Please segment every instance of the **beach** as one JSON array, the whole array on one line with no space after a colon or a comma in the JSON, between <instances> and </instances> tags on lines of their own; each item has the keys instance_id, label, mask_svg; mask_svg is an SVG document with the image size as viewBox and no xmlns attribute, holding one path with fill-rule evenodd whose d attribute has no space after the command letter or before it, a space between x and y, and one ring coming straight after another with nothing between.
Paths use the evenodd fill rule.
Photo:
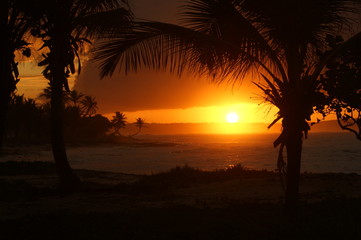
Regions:
<instances>
[{"instance_id":1,"label":"beach","mask_svg":"<svg viewBox=\"0 0 361 240\"><path fill-rule=\"evenodd\" d=\"M0 164L2 170L0 176L1 191L0 224L1 228L0 239L47 239L52 234L57 234L51 239L64 239L70 236L80 239L236 239L242 238L249 239L289 239L296 231L298 235L291 239L339 239L346 236L355 239L359 237L361 205L361 176L356 174L303 174L301 180L299 216L291 221L283 213L284 194L280 182L278 174L271 172L236 169L225 174L221 172L205 172L186 167L175 169L165 173L147 176L84 170L74 170L82 181L82 187L77 193L65 194L57 190L57 178L52 164L42 162L36 163L10 162ZM327 236L336 238L322 238Z\"/></svg>"},{"instance_id":2,"label":"beach","mask_svg":"<svg viewBox=\"0 0 361 240\"><path fill-rule=\"evenodd\" d=\"M79 239L273 239L355 239L361 236L359 229L361 225L361 175L350 172L305 172L301 175L299 216L291 221L283 212L284 194L279 174L273 170L253 169L227 161L212 165L222 152L227 159L227 151L238 148L247 139L248 144L258 143L257 139L252 143L249 138L227 137L215 138L209 137L190 143L191 136L163 136L154 141L142 139L130 143L97 145L92 146L80 145L68 146L69 161L82 182L82 186L80 190L71 194L65 194L58 190L58 181L48 145L28 146L11 146L6 148L7 154L1 157L0 168L0 225L2 229L0 239L48 239L49 235L56 233L53 239L64 239L70 236L75 236ZM357 157L358 152L349 147L345 148L341 143L341 152L334 146L333 151L351 159ZM201 166L202 162L210 164L212 168L204 169L196 166L195 162ZM178 156L185 161L174 161L174 156ZM326 149L330 147L318 145L317 149ZM255 151L250 145L246 145L249 151ZM137 158L131 158L126 154L135 154ZM209 152L206 158L201 158L205 152ZM172 161L166 161L171 155ZM273 156L269 162L275 162ZM315 156L323 156L321 152ZM125 160L122 164L119 159Z\"/></svg>"}]
</instances>

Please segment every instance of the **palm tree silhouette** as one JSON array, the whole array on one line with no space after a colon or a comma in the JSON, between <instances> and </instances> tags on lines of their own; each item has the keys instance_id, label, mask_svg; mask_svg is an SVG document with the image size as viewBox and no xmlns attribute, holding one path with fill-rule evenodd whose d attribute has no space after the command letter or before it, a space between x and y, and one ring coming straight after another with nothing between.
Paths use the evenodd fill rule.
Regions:
<instances>
[{"instance_id":1,"label":"palm tree silhouette","mask_svg":"<svg viewBox=\"0 0 361 240\"><path fill-rule=\"evenodd\" d=\"M119 136L121 135L119 131L121 130L119 129L125 128L127 120L126 122L126 118L127 119L124 113L116 112L115 111L115 116L112 116L112 118L111 123L114 129L114 135Z\"/></svg>"},{"instance_id":2,"label":"palm tree silhouette","mask_svg":"<svg viewBox=\"0 0 361 240\"><path fill-rule=\"evenodd\" d=\"M26 98L22 95L17 95L14 93L11 98L9 109L7 129L7 137L16 141L25 140L32 143L39 140L39 131L41 127L41 132L44 132L44 125L42 119L44 114L41 110L37 105L34 99Z\"/></svg>"},{"instance_id":3,"label":"palm tree silhouette","mask_svg":"<svg viewBox=\"0 0 361 240\"><path fill-rule=\"evenodd\" d=\"M51 87L49 86L45 88L44 88L42 92L39 94L38 98L43 99L47 100L45 101L50 101L52 95L51 92Z\"/></svg>"},{"instance_id":4,"label":"palm tree silhouette","mask_svg":"<svg viewBox=\"0 0 361 240\"><path fill-rule=\"evenodd\" d=\"M81 103L82 98L83 100L84 94L75 90L71 90L73 91L68 92L69 103L70 102L72 103L74 107L78 107L78 104Z\"/></svg>"},{"instance_id":5,"label":"palm tree silhouette","mask_svg":"<svg viewBox=\"0 0 361 240\"><path fill-rule=\"evenodd\" d=\"M142 66L167 69L178 74L186 71L199 75L204 74L211 77L215 82L228 81L242 81L252 74L260 78L254 83L262 90L266 101L279 108L278 115L272 125L282 119L282 133L274 143L275 148L280 145L279 166L283 166L282 152L285 146L287 154L285 204L289 212L294 212L297 207L299 188L301 155L303 140L310 128L307 122L313 113L313 107L325 99L319 91L319 77L329 59L334 56L334 52L322 57L316 53L326 47L326 36L340 31L341 27L348 24L350 14L360 8L360 1L326 0L277 0L273 1L263 0L193 0L186 4L184 14L185 27L152 21L140 21L134 24L134 29L126 34L113 34L110 40L99 46L95 59L100 62L102 77L112 74L119 65L127 71L136 71ZM344 47L347 48L348 42L360 40L361 32L346 41ZM345 49L341 47L334 51Z\"/></svg>"},{"instance_id":6,"label":"palm tree silhouette","mask_svg":"<svg viewBox=\"0 0 361 240\"><path fill-rule=\"evenodd\" d=\"M30 57L31 53L27 39L27 35L30 30L31 22L26 14L24 10L28 4L27 1L21 0L6 0L1 2L0 19L1 44L0 57L0 101L0 152L3 145L3 139L5 131L6 118L11 95L16 89L16 84L20 81L19 77L18 64L15 59L15 53L20 51L25 57Z\"/></svg>"},{"instance_id":7,"label":"palm tree silhouette","mask_svg":"<svg viewBox=\"0 0 361 240\"><path fill-rule=\"evenodd\" d=\"M51 95L51 137L53 156L55 161L60 182L60 187L66 191L71 191L76 189L80 183L79 179L74 175L69 164L65 148L63 132L63 117L64 105L62 92L64 90L69 91L68 78L71 74L80 73L81 67L80 55L86 44L90 43L89 39L98 37L109 26L113 26L119 22L123 24L129 22L131 16L129 11L122 7L121 2L125 3L127 1L107 0L65 0L61 1L55 0L37 0L37 4L38 8L32 8L33 12L33 16L37 24L32 31L33 36L40 38L43 42L42 50L43 49L48 51L42 55L43 59L38 66L44 66L43 75L50 81Z\"/></svg>"},{"instance_id":8,"label":"palm tree silhouette","mask_svg":"<svg viewBox=\"0 0 361 240\"><path fill-rule=\"evenodd\" d=\"M47 86L49 87L44 88L42 92L38 95L38 99L44 100L48 102L50 102L52 97L52 91L51 86ZM72 101L71 97L69 93L69 92L63 90L62 92L62 96L63 102L65 105Z\"/></svg>"},{"instance_id":9,"label":"palm tree silhouette","mask_svg":"<svg viewBox=\"0 0 361 240\"><path fill-rule=\"evenodd\" d=\"M98 107L97 106L97 100L96 102L95 97L89 96L84 96L82 100L80 101L82 105L81 109L83 112L85 116L89 116L90 117L95 114Z\"/></svg>"},{"instance_id":10,"label":"palm tree silhouette","mask_svg":"<svg viewBox=\"0 0 361 240\"><path fill-rule=\"evenodd\" d=\"M133 135L133 136L137 135L142 131L140 130L144 127L145 121L144 119L139 117L140 118L137 118L135 123L134 123L138 129L138 131L134 134Z\"/></svg>"}]
</instances>

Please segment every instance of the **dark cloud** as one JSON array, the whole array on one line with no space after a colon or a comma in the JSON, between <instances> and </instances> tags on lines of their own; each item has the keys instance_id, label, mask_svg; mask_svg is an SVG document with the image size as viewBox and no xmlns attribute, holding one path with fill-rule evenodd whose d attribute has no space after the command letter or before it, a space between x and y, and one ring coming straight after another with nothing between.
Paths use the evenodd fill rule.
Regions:
<instances>
[{"instance_id":1,"label":"dark cloud","mask_svg":"<svg viewBox=\"0 0 361 240\"><path fill-rule=\"evenodd\" d=\"M100 107L100 111L104 113L118 111L132 111L156 109L179 108L187 108L197 106L206 106L226 104L230 103L234 104L240 101L249 100L250 94L242 94L236 89L232 92L232 88L228 86L222 85L218 86L212 85L205 80L196 79L186 76L179 78L176 76L162 72L158 72L144 71L127 75L117 74L111 78L99 80L97 66L93 63L89 63L82 72L75 85L75 89L95 96L98 100ZM132 0L131 5L136 16L140 18L151 19L169 22L175 22L179 8L180 2L176 0Z\"/></svg>"},{"instance_id":2,"label":"dark cloud","mask_svg":"<svg viewBox=\"0 0 361 240\"><path fill-rule=\"evenodd\" d=\"M207 106L229 104L233 104L242 101L248 101L250 94L241 93L238 88L233 90L231 86L210 84L206 79L196 79L189 76L184 76L180 78L175 75L163 72L143 71L136 73L131 73L126 76L123 74L115 74L114 77L101 79L98 76L98 68L93 64L87 66L75 83L75 89L85 93L96 97L99 103L100 111L104 113L118 111L132 111L160 109L187 108L197 106ZM244 84L245 89L248 86Z\"/></svg>"}]
</instances>

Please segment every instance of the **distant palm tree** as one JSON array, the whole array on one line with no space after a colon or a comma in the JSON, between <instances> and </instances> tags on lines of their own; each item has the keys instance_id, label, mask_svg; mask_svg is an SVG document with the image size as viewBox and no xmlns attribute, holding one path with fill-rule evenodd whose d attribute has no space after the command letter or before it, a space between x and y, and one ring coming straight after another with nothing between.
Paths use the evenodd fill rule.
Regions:
<instances>
[{"instance_id":1,"label":"distant palm tree","mask_svg":"<svg viewBox=\"0 0 361 240\"><path fill-rule=\"evenodd\" d=\"M45 88L44 88L42 92L39 94L38 99L44 100L50 102L51 100L52 94L52 90L50 86L49 86ZM66 91L62 91L62 94L63 102L65 105L67 104L71 101L70 97L69 92Z\"/></svg>"},{"instance_id":2,"label":"distant palm tree","mask_svg":"<svg viewBox=\"0 0 361 240\"><path fill-rule=\"evenodd\" d=\"M134 123L138 129L138 131L134 134L132 135L134 136L140 133L142 128L144 127L145 121L145 120L139 117L140 118L137 118L135 123Z\"/></svg>"},{"instance_id":3,"label":"distant palm tree","mask_svg":"<svg viewBox=\"0 0 361 240\"><path fill-rule=\"evenodd\" d=\"M97 104L97 100L96 102L95 97L89 96L84 96L82 100L80 101L82 105L81 109L83 112L85 116L89 116L90 117L95 114L98 108Z\"/></svg>"},{"instance_id":4,"label":"distant palm tree","mask_svg":"<svg viewBox=\"0 0 361 240\"><path fill-rule=\"evenodd\" d=\"M73 102L72 103L74 107L78 107L78 103L81 103L82 98L83 100L84 94L75 90L73 90L69 92L68 93L69 102Z\"/></svg>"},{"instance_id":5,"label":"distant palm tree","mask_svg":"<svg viewBox=\"0 0 361 240\"><path fill-rule=\"evenodd\" d=\"M12 94L10 103L9 108L9 112L8 116L10 122L6 125L9 127L12 137L17 141L21 133L22 137L30 137L30 132L31 132L30 128L36 123L36 115L38 111L35 101L32 99L25 99L24 95L20 95Z\"/></svg>"},{"instance_id":6,"label":"distant palm tree","mask_svg":"<svg viewBox=\"0 0 361 240\"><path fill-rule=\"evenodd\" d=\"M119 65L127 71L138 70L140 66L168 69L181 75L185 71L200 75L205 74L217 82L234 80L241 81L252 74L260 78L254 83L262 90L266 101L279 109L278 115L272 125L282 119L282 132L279 138L274 142L274 146L280 146L279 165L281 171L283 147L286 147L287 155L286 195L285 200L286 206L290 213L295 211L298 200L301 156L303 140L310 128L307 122L314 111L314 107L324 100L324 96L319 92L320 84L319 77L328 61L338 51L342 51L349 46L349 42L361 40L361 32L347 40L343 46L325 56L320 57L318 53L326 47L326 35L339 33L341 27L349 25L351 13L359 13L361 4L359 0L272 0L192 0L185 5L184 20L186 27L151 21L140 21L134 24L134 29L126 34L112 35L110 40L99 46L95 59L101 62L101 76L111 75Z\"/></svg>"},{"instance_id":7,"label":"distant palm tree","mask_svg":"<svg viewBox=\"0 0 361 240\"><path fill-rule=\"evenodd\" d=\"M37 25L32 29L32 34L43 41L42 49L48 51L42 55L43 59L38 66L44 66L43 75L49 80L51 89L51 132L52 150L60 181L60 187L66 191L71 191L75 189L79 186L80 182L72 171L67 158L64 141L63 130L63 117L64 105L62 92L64 90L69 91L68 78L71 74L80 73L81 67L80 55L84 49L86 45L90 43L90 39L98 37L110 26L115 26L126 25L130 23L131 16L130 12L126 9L126 0L34 0L33 4L37 6L30 9Z\"/></svg>"},{"instance_id":8,"label":"distant palm tree","mask_svg":"<svg viewBox=\"0 0 361 240\"><path fill-rule=\"evenodd\" d=\"M124 113L116 112L115 111L115 116L112 117L111 123L114 129L114 134L118 136L122 135L119 133L120 129L125 128L127 122L126 119L127 119Z\"/></svg>"},{"instance_id":9,"label":"distant palm tree","mask_svg":"<svg viewBox=\"0 0 361 240\"><path fill-rule=\"evenodd\" d=\"M51 95L51 87L49 86L45 88L44 88L42 92L39 94L38 98L48 100L46 101L50 101L52 93Z\"/></svg>"},{"instance_id":10,"label":"distant palm tree","mask_svg":"<svg viewBox=\"0 0 361 240\"><path fill-rule=\"evenodd\" d=\"M7 113L11 95L16 89L16 84L20 81L19 77L18 64L15 59L15 53L20 51L24 56L29 57L31 52L28 46L29 44L27 41L28 33L30 30L31 23L28 16L25 14L24 9L28 5L26 0L3 0L0 5L0 30L1 34L0 45L1 46L0 53L0 131L0 152L3 145L3 139L5 132L5 128Z\"/></svg>"},{"instance_id":11,"label":"distant palm tree","mask_svg":"<svg viewBox=\"0 0 361 240\"><path fill-rule=\"evenodd\" d=\"M47 118L47 113L41 106L36 103L34 99L26 98L22 95L17 95L15 92L12 96L9 107L7 127L7 139L11 140L18 142L26 141L28 143L33 143L42 142L48 138L48 134L49 132L47 128L48 123Z\"/></svg>"}]
</instances>

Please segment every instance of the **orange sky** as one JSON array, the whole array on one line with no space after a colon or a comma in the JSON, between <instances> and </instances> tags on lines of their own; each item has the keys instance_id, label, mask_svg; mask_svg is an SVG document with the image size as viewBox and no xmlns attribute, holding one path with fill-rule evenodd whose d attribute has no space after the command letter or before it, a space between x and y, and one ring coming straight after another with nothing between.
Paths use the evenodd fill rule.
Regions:
<instances>
[{"instance_id":1,"label":"orange sky","mask_svg":"<svg viewBox=\"0 0 361 240\"><path fill-rule=\"evenodd\" d=\"M235 112L240 116L240 122L248 123L253 122L269 122L273 120L277 109L273 108L270 113L268 106L259 106L262 100L257 97L258 89L250 83L253 79L249 78L242 85L236 84L234 88L228 84L215 85L204 79L198 79L185 75L180 78L165 72L142 71L137 73L131 73L126 76L122 74L116 74L111 78L99 80L97 66L92 63L86 63L83 67L82 73L78 78L73 77L69 80L76 90L96 97L99 107L99 113L109 116L116 111L125 112L130 122L138 117L142 117L148 122L166 123L177 122L225 122L226 113ZM140 18L171 22L175 22L177 10L177 0L133 0L131 2L135 15ZM48 83L41 75L41 69L34 64L27 64L20 66L21 76L21 81L18 85L18 93L25 93L25 96L35 98Z\"/></svg>"}]
</instances>

